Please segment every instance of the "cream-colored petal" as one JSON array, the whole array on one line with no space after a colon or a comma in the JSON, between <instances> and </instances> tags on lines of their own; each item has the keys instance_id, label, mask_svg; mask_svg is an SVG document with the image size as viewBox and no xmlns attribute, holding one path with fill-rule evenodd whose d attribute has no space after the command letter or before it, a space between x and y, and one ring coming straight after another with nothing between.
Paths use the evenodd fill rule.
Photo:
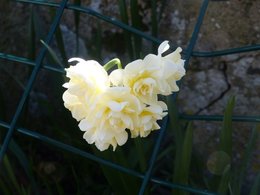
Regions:
<instances>
[{"instance_id":1,"label":"cream-colored petal","mask_svg":"<svg viewBox=\"0 0 260 195\"><path fill-rule=\"evenodd\" d=\"M181 58L181 55L180 54L182 50L179 46L175 51L163 57L163 58L168 59L169 59L174 62L178 62Z\"/></svg>"},{"instance_id":2,"label":"cream-colored petal","mask_svg":"<svg viewBox=\"0 0 260 195\"><path fill-rule=\"evenodd\" d=\"M71 58L67 61L70 62L76 61L79 62L84 62L82 63L87 62L83 59L79 58Z\"/></svg>"},{"instance_id":3,"label":"cream-colored petal","mask_svg":"<svg viewBox=\"0 0 260 195\"><path fill-rule=\"evenodd\" d=\"M84 139L90 144L91 144L95 143L96 139L95 129L93 128L94 129L90 129L83 134L83 139Z\"/></svg>"},{"instance_id":4,"label":"cream-colored petal","mask_svg":"<svg viewBox=\"0 0 260 195\"><path fill-rule=\"evenodd\" d=\"M76 105L80 103L78 97L69 93L68 91L65 91L63 94L62 98L64 102L70 105Z\"/></svg>"},{"instance_id":5,"label":"cream-colored petal","mask_svg":"<svg viewBox=\"0 0 260 195\"><path fill-rule=\"evenodd\" d=\"M119 103L120 102L113 101L109 101L107 104L107 105L111 110L115 112L119 112L123 110L122 109L129 103L125 102Z\"/></svg>"},{"instance_id":6,"label":"cream-colored petal","mask_svg":"<svg viewBox=\"0 0 260 195\"><path fill-rule=\"evenodd\" d=\"M141 71L142 71L142 69L143 61L139 59L134 61L133 61L125 66L125 71L128 73L134 73L138 71L136 70Z\"/></svg>"},{"instance_id":7,"label":"cream-colored petal","mask_svg":"<svg viewBox=\"0 0 260 195\"><path fill-rule=\"evenodd\" d=\"M115 86L123 86L124 74L124 70L122 69L117 69L113 71L112 71L109 76L109 79L111 83Z\"/></svg>"},{"instance_id":8,"label":"cream-colored petal","mask_svg":"<svg viewBox=\"0 0 260 195\"><path fill-rule=\"evenodd\" d=\"M119 146L121 146L125 144L128 138L128 135L126 131L121 132L123 133L117 134L115 138Z\"/></svg>"},{"instance_id":9,"label":"cream-colored petal","mask_svg":"<svg viewBox=\"0 0 260 195\"><path fill-rule=\"evenodd\" d=\"M95 142L96 147L101 151L103 151L107 150L110 144L108 143L99 142Z\"/></svg>"},{"instance_id":10,"label":"cream-colored petal","mask_svg":"<svg viewBox=\"0 0 260 195\"><path fill-rule=\"evenodd\" d=\"M78 126L79 126L80 130L84 131L88 131L86 130L93 128L93 124L88 121L89 120L84 119L82 120L81 120Z\"/></svg>"},{"instance_id":11,"label":"cream-colored petal","mask_svg":"<svg viewBox=\"0 0 260 195\"><path fill-rule=\"evenodd\" d=\"M159 45L158 50L158 55L161 56L161 54L168 50L170 47L168 43L170 42L168 41L164 41Z\"/></svg>"}]
</instances>

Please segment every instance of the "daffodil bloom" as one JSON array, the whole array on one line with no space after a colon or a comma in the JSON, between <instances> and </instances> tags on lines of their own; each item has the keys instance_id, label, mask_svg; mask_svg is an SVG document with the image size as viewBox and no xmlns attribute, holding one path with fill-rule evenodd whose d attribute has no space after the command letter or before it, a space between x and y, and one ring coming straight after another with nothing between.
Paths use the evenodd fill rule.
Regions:
<instances>
[{"instance_id":1,"label":"daffodil bloom","mask_svg":"<svg viewBox=\"0 0 260 195\"><path fill-rule=\"evenodd\" d=\"M139 123L139 119L138 117L141 112L144 105L142 105L138 98L131 94L130 93L130 89L126 87L109 87L104 93L100 94L97 98L97 102L93 110L89 110L92 114L82 120L79 124L80 129L85 132L83 138L90 144L94 143L98 149L102 151L107 149L111 144L113 147L114 151L118 145L124 145L128 138L128 133L125 129L134 130Z\"/></svg>"},{"instance_id":2,"label":"daffodil bloom","mask_svg":"<svg viewBox=\"0 0 260 195\"><path fill-rule=\"evenodd\" d=\"M66 69L66 76L71 79L66 83L62 86L67 88L63 95L64 106L71 111L74 118L79 121L85 117L88 113L88 108L92 105L96 95L101 93L107 89L110 84L107 73L99 63L93 60L86 61L82 59L78 58L72 58L68 62L77 61L79 62L77 64Z\"/></svg>"},{"instance_id":3,"label":"daffodil bloom","mask_svg":"<svg viewBox=\"0 0 260 195\"><path fill-rule=\"evenodd\" d=\"M160 67L161 72L160 73L161 79L160 77L159 88L158 86L161 95L169 95L173 92L179 91L179 87L177 86L176 81L180 80L185 74L184 61L181 57L180 53L181 53L182 49L179 47L173 52L165 56L161 55L170 48L168 41L163 41L160 45L158 49L158 55L150 54L145 57L143 61L148 66L157 64L156 65Z\"/></svg>"},{"instance_id":4,"label":"daffodil bloom","mask_svg":"<svg viewBox=\"0 0 260 195\"><path fill-rule=\"evenodd\" d=\"M185 71L184 66L184 62L181 58L180 51L181 53L181 48L178 48L173 52L163 57L162 55L165 51L169 49L168 41L164 41L158 48L158 55L148 54L143 60L139 59L132 62L126 65L125 69L118 69L113 71L109 76L110 81L113 85L118 86L128 86L131 90L131 92L143 102L149 105L157 101L157 94L166 95L170 95L171 93L179 90L176 81L180 80L183 75L184 77Z\"/></svg>"},{"instance_id":5,"label":"daffodil bloom","mask_svg":"<svg viewBox=\"0 0 260 195\"><path fill-rule=\"evenodd\" d=\"M132 139L133 138L140 136L141 137L147 137L151 132L151 131L160 129L160 127L157 122L157 121L162 119L163 117L167 115L167 112L165 112L167 109L167 105L163 102L162 101L158 101L156 104L150 105L144 108L140 114L139 115L139 124L135 129L130 131Z\"/></svg>"}]
</instances>

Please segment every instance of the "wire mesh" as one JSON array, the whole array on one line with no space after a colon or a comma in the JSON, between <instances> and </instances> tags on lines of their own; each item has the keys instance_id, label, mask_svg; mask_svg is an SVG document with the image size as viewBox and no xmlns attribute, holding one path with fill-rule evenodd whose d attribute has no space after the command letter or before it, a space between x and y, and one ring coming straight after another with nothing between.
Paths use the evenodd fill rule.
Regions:
<instances>
[{"instance_id":1,"label":"wire mesh","mask_svg":"<svg viewBox=\"0 0 260 195\"><path fill-rule=\"evenodd\" d=\"M65 72L63 69L55 68L42 62L48 50L43 45L35 61L25 58L13 55L12 54L0 53L0 58L11 61L20 63L28 66L32 66L33 70L31 74L22 96L16 109L16 111L10 123L4 121L0 121L0 125L8 130L3 142L0 153L0 166L1 166L3 158L8 148L10 141L13 137L14 131L18 132L22 135L31 137L40 141L61 149L84 157L88 159L110 167L117 170L142 179L142 184L139 191L140 195L144 193L148 183L149 182L172 188L178 189L197 194L212 195L217 193L213 192L209 192L205 190L198 189L188 186L181 185L173 183L157 178L153 177L153 172L154 164L158 155L159 148L164 136L168 117L165 117L158 138L156 139L152 154L150 159L148 168L144 174L130 169L101 158L70 145L61 142L36 132L36 131L23 128L17 126L17 122L20 116L26 101L31 91L33 85L37 77L38 70L43 69L64 74ZM37 4L41 6L55 7L57 10L53 21L51 27L45 40L45 43L49 44L52 40L56 29L59 24L64 11L66 9L77 11L86 14L90 15L130 32L156 44L160 44L162 41L139 30L127 25L122 22L101 14L89 8L72 4L68 4L68 0L63 0L59 3L46 1L26 0L17 0L17 2L31 4ZM187 48L182 52L185 56L185 68L188 69L189 61L191 57L212 57L232 54L260 50L260 44L236 48L232 48L224 50L208 52L201 52L193 50L196 43L207 8L210 1L208 0L204 0L201 5L197 21L195 26ZM180 118L188 120L195 120L218 121L222 120L224 116L218 115L188 115L180 114ZM260 116L234 116L232 121L249 122L260 122ZM176 101L177 94L175 94L171 97L173 101Z\"/></svg>"}]
</instances>

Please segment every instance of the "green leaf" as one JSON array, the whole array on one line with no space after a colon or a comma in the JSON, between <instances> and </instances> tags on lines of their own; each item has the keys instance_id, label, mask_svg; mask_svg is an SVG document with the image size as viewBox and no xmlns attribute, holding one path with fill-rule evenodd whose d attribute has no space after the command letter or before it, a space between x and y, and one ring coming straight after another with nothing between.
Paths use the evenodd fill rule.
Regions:
<instances>
[{"instance_id":1,"label":"green leaf","mask_svg":"<svg viewBox=\"0 0 260 195\"><path fill-rule=\"evenodd\" d=\"M259 195L260 191L260 173L259 173L256 178L250 192L250 195Z\"/></svg>"},{"instance_id":2,"label":"green leaf","mask_svg":"<svg viewBox=\"0 0 260 195\"><path fill-rule=\"evenodd\" d=\"M175 150L174 162L172 178L173 182L179 183L179 175L182 173L179 173L180 169L181 159L182 153L182 149L185 135L180 123L179 119L179 115L178 111L177 106L175 103L175 101L173 101L172 96L168 96L167 98L166 96L166 100L168 107L169 122L167 126L167 130L170 131L174 132ZM172 190L172 194L175 194L173 195L180 193L180 191L174 190Z\"/></svg>"},{"instance_id":3,"label":"green leaf","mask_svg":"<svg viewBox=\"0 0 260 195\"><path fill-rule=\"evenodd\" d=\"M225 110L223 123L222 128L220 133L220 137L219 150L226 152L231 158L232 150L232 116L233 110L235 103L235 97L231 97L228 102Z\"/></svg>"},{"instance_id":4,"label":"green leaf","mask_svg":"<svg viewBox=\"0 0 260 195\"><path fill-rule=\"evenodd\" d=\"M128 195L137 194L138 191L137 178L135 178L119 171L101 164L100 165L105 176L108 182L114 191L115 194L124 194ZM95 154L96 155L114 162L114 163L119 164L125 167L129 167L129 162L121 149L119 148L114 152L110 151L109 149L106 151L101 152L96 149L96 148L92 147Z\"/></svg>"},{"instance_id":5,"label":"green leaf","mask_svg":"<svg viewBox=\"0 0 260 195\"><path fill-rule=\"evenodd\" d=\"M55 32L55 35L57 46L60 52L62 60L64 65L68 65L67 59L68 60L64 44L64 41L62 33L60 26L61 25L58 25ZM50 9L50 16L51 14L53 21L55 17L55 11L54 9Z\"/></svg>"},{"instance_id":6,"label":"green leaf","mask_svg":"<svg viewBox=\"0 0 260 195\"><path fill-rule=\"evenodd\" d=\"M167 105L168 107L169 123L167 126L167 129L168 127L169 131L173 131L175 136L175 140L176 148L181 148L182 146L183 141L184 137L184 132L182 128L180 123L178 109L176 103L172 100L172 96L168 96L166 99Z\"/></svg>"},{"instance_id":7,"label":"green leaf","mask_svg":"<svg viewBox=\"0 0 260 195\"><path fill-rule=\"evenodd\" d=\"M226 194L230 185L231 172L231 168L230 164L228 164L225 169L220 181L218 189L218 193L221 194Z\"/></svg>"},{"instance_id":8,"label":"green leaf","mask_svg":"<svg viewBox=\"0 0 260 195\"><path fill-rule=\"evenodd\" d=\"M129 20L127 10L126 1L124 0L118 0L120 14L122 22L123 22L128 25L129 25ZM132 37L131 33L125 30L124 32L124 36L125 42L128 52L129 58L132 59L133 59L134 55L133 57L133 48L132 41L131 37Z\"/></svg>"},{"instance_id":9,"label":"green leaf","mask_svg":"<svg viewBox=\"0 0 260 195\"><path fill-rule=\"evenodd\" d=\"M253 153L253 151L255 148L258 136L258 132L260 131L260 124L257 124L252 130L250 139L248 143L244 154L241 160L241 164L240 165L237 169L234 176L233 189L234 187L234 194L240 194L243 182L245 177L246 171Z\"/></svg>"},{"instance_id":10,"label":"green leaf","mask_svg":"<svg viewBox=\"0 0 260 195\"><path fill-rule=\"evenodd\" d=\"M20 187L13 170L8 158L7 155L5 155L3 161L4 169L5 169L7 173L8 179L10 179L11 182L14 188L17 192L20 192Z\"/></svg>"},{"instance_id":11,"label":"green leaf","mask_svg":"<svg viewBox=\"0 0 260 195\"><path fill-rule=\"evenodd\" d=\"M41 43L46 47L52 58L59 66L60 64L60 67L64 68L64 67L62 63L59 59L58 57L52 48L47 45L49 44L47 44L42 40L41 39Z\"/></svg>"},{"instance_id":12,"label":"green leaf","mask_svg":"<svg viewBox=\"0 0 260 195\"><path fill-rule=\"evenodd\" d=\"M191 123L189 123L185 134L181 150L180 149L181 152L175 155L175 167L174 178L174 182L181 184L188 184L189 178L189 174L191 159L192 150L193 136L193 131ZM186 194L188 193L179 190L177 190L173 192L175 193L173 194Z\"/></svg>"},{"instance_id":13,"label":"green leaf","mask_svg":"<svg viewBox=\"0 0 260 195\"><path fill-rule=\"evenodd\" d=\"M221 155L226 156L225 159L231 159L232 157L232 115L235 103L235 97L231 96L229 99L225 109L224 116L220 133L220 140L217 153ZM210 180L210 183L213 190L218 190L218 186L219 186L221 181L221 177L217 174L218 175L214 175ZM226 168L224 161L222 161L222 157L221 159L216 159L215 168L220 171L222 172L222 169L224 172L225 166Z\"/></svg>"},{"instance_id":14,"label":"green leaf","mask_svg":"<svg viewBox=\"0 0 260 195\"><path fill-rule=\"evenodd\" d=\"M33 190L34 194L38 194L38 190L33 173L33 171L31 167L25 154L17 143L13 140L11 140L10 145L9 147L11 151L16 157L29 179Z\"/></svg>"},{"instance_id":15,"label":"green leaf","mask_svg":"<svg viewBox=\"0 0 260 195\"><path fill-rule=\"evenodd\" d=\"M131 0L130 3L131 18L132 24L133 27L138 29L141 30L141 27L142 19L139 14L138 0ZM134 51L134 58L140 58L142 45L142 39L141 37L137 35L133 35Z\"/></svg>"},{"instance_id":16,"label":"green leaf","mask_svg":"<svg viewBox=\"0 0 260 195\"><path fill-rule=\"evenodd\" d=\"M55 36L58 48L59 48L61 55L61 56L63 60L64 66L65 64L67 68L68 65L68 61L67 63L68 60L67 55L65 49L63 36L61 31L60 26L58 26L55 33Z\"/></svg>"},{"instance_id":17,"label":"green leaf","mask_svg":"<svg viewBox=\"0 0 260 195\"><path fill-rule=\"evenodd\" d=\"M183 145L181 161L181 170L180 179L181 183L186 184L188 184L188 178L189 170L191 159L192 148L193 138L193 132L192 125L193 124L189 123L186 131L184 140Z\"/></svg>"}]
</instances>

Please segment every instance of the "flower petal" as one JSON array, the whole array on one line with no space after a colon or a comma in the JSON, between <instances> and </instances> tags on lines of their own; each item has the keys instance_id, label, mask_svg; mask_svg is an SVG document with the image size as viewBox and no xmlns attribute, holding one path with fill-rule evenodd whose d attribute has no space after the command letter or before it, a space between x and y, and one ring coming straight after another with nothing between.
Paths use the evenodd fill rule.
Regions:
<instances>
[{"instance_id":1,"label":"flower petal","mask_svg":"<svg viewBox=\"0 0 260 195\"><path fill-rule=\"evenodd\" d=\"M118 112L122 111L122 109L129 103L125 102L119 103L115 101L110 101L107 103L109 108L113 111Z\"/></svg>"},{"instance_id":2,"label":"flower petal","mask_svg":"<svg viewBox=\"0 0 260 195\"><path fill-rule=\"evenodd\" d=\"M90 122L85 119L84 119L82 120L81 120L78 126L79 126L80 130L85 131L86 131L94 126L92 125L94 124L88 123Z\"/></svg>"},{"instance_id":3,"label":"flower petal","mask_svg":"<svg viewBox=\"0 0 260 195\"><path fill-rule=\"evenodd\" d=\"M121 146L126 143L127 139L128 139L128 135L126 131L124 131L119 134L117 134L115 138L119 146Z\"/></svg>"},{"instance_id":4,"label":"flower petal","mask_svg":"<svg viewBox=\"0 0 260 195\"><path fill-rule=\"evenodd\" d=\"M165 41L163 42L162 42L158 48L158 55L161 56L161 54L168 50L170 47L168 43L169 43L169 41Z\"/></svg>"},{"instance_id":5,"label":"flower petal","mask_svg":"<svg viewBox=\"0 0 260 195\"><path fill-rule=\"evenodd\" d=\"M113 71L112 71L109 76L109 79L112 84L116 86L123 86L123 80L124 76L123 78L124 74L122 73L124 73L123 69L117 69Z\"/></svg>"},{"instance_id":6,"label":"flower petal","mask_svg":"<svg viewBox=\"0 0 260 195\"><path fill-rule=\"evenodd\" d=\"M71 58L67 61L70 62L76 61L81 62L87 62L83 59L79 58Z\"/></svg>"}]
</instances>

